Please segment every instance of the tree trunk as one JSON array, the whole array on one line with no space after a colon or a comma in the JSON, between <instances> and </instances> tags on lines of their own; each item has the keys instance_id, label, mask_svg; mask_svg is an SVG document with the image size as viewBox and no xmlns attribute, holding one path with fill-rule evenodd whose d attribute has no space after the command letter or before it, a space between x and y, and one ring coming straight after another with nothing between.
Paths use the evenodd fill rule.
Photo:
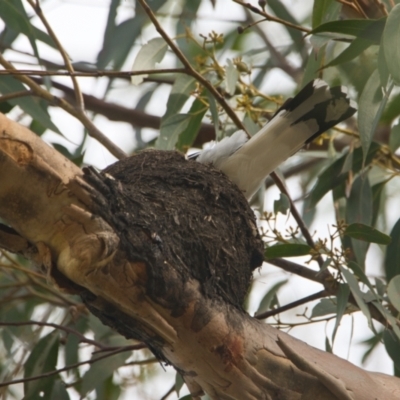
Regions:
<instances>
[{"instance_id":1,"label":"tree trunk","mask_svg":"<svg viewBox=\"0 0 400 400\"><path fill-rule=\"evenodd\" d=\"M340 358L313 348L249 316L241 308L253 270L262 264L263 249L252 212L242 194L223 174L205 165L188 161L176 152L146 151L115 164L102 173L89 169L82 171L27 129L0 115L0 216L9 226L0 226L0 247L23 254L45 269L49 277L61 290L79 295L92 313L126 337L144 341L158 358L173 365L182 374L195 400L205 392L213 399L336 399L400 399L400 380L394 377L365 371Z\"/></svg>"}]
</instances>

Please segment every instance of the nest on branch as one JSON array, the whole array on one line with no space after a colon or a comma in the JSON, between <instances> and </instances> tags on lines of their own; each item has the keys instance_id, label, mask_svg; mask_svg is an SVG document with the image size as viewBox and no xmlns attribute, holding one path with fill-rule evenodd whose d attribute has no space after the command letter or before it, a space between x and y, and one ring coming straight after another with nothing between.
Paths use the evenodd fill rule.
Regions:
<instances>
[{"instance_id":1,"label":"nest on branch","mask_svg":"<svg viewBox=\"0 0 400 400\"><path fill-rule=\"evenodd\" d=\"M93 210L111 225L120 239L120 246L129 261L145 263L147 276L146 293L152 300L171 309L173 315L178 316L185 310L185 281L195 278L199 283L202 294L209 298L223 300L241 309L250 284L253 270L261 265L263 258L263 244L257 229L254 214L240 190L222 173L210 166L187 160L178 152L147 150L115 163L95 177L92 171L86 169L86 179L102 193L106 200L101 207Z\"/></svg>"}]
</instances>

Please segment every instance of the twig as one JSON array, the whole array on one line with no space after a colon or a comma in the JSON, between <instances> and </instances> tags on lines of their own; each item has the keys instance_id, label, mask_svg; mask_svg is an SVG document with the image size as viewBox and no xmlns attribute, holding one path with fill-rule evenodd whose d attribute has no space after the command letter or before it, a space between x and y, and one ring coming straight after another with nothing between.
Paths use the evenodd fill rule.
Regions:
<instances>
[{"instance_id":1,"label":"twig","mask_svg":"<svg viewBox=\"0 0 400 400\"><path fill-rule=\"evenodd\" d=\"M234 111L225 100L224 98L210 82L195 70L185 56L168 35L164 30L151 9L145 0L139 0L140 3L149 17L157 31L163 38L167 43L171 49L185 67L185 72L189 75L193 77L205 87L208 89L235 124L238 128L244 130L250 139L250 136L241 120L239 118Z\"/></svg>"},{"instance_id":2,"label":"twig","mask_svg":"<svg viewBox=\"0 0 400 400\"><path fill-rule=\"evenodd\" d=\"M288 197L290 204L290 208L291 212L297 223L301 231L309 246L316 250L316 247L314 241L305 223L297 209L286 187L282 181L276 173L272 171L271 175L276 184L282 193L283 193ZM324 262L320 254L316 259L321 269ZM327 269L322 273L325 275L330 274Z\"/></svg>"},{"instance_id":3,"label":"twig","mask_svg":"<svg viewBox=\"0 0 400 400\"><path fill-rule=\"evenodd\" d=\"M288 310L304 304L314 300L320 299L320 298L328 296L329 294L326 290L322 290L322 291L310 295L281 307L267 311L263 313L254 316L254 318L259 319L265 319L271 316L273 316Z\"/></svg>"},{"instance_id":4,"label":"twig","mask_svg":"<svg viewBox=\"0 0 400 400\"><path fill-rule=\"evenodd\" d=\"M173 384L169 390L159 399L161 400L166 400L175 390L175 384Z\"/></svg>"},{"instance_id":5,"label":"twig","mask_svg":"<svg viewBox=\"0 0 400 400\"><path fill-rule=\"evenodd\" d=\"M42 22L46 29L49 35L52 39L56 45L64 61L66 68L70 74L74 72L74 69L70 61L69 57L47 20L42 11L40 4L40 0L36 0L36 3L32 0L28 0L28 2L34 10ZM76 96L76 100L78 107L81 112L84 112L84 102L82 94L77 80L75 76L71 75L71 78Z\"/></svg>"},{"instance_id":6,"label":"twig","mask_svg":"<svg viewBox=\"0 0 400 400\"><path fill-rule=\"evenodd\" d=\"M41 379L46 378L50 376L57 375L62 372L70 370L86 364L92 364L100 360L122 352L127 351L125 349L121 348L110 353L100 356L96 358L87 360L70 365L62 368L47 372L42 374L27 378L18 379L10 381L0 383L0 387L8 386L12 385Z\"/></svg>"},{"instance_id":7,"label":"twig","mask_svg":"<svg viewBox=\"0 0 400 400\"><path fill-rule=\"evenodd\" d=\"M2 102L6 102L14 99L24 97L33 95L35 93L31 90L25 90L21 91L15 92L0 96L0 103Z\"/></svg>"},{"instance_id":8,"label":"twig","mask_svg":"<svg viewBox=\"0 0 400 400\"><path fill-rule=\"evenodd\" d=\"M272 259L266 259L265 261L282 269L288 272L290 272L305 278L319 283L323 283L320 277L318 272L306 267L288 260L279 258Z\"/></svg>"},{"instance_id":9,"label":"twig","mask_svg":"<svg viewBox=\"0 0 400 400\"><path fill-rule=\"evenodd\" d=\"M106 347L102 344L94 340L86 338L83 334L71 328L53 323L44 322L38 321L34 321L12 322L0 322L0 326L19 326L34 325L46 327L52 327L56 329L61 330L70 334L77 336L81 341L95 346L102 349Z\"/></svg>"},{"instance_id":10,"label":"twig","mask_svg":"<svg viewBox=\"0 0 400 400\"><path fill-rule=\"evenodd\" d=\"M309 29L301 26L271 15L260 9L248 3L244 3L243 1L239 0L232 0L236 3L239 4L253 12L262 16L267 20L270 21L279 23L286 26L306 33L310 33L312 31Z\"/></svg>"},{"instance_id":11,"label":"twig","mask_svg":"<svg viewBox=\"0 0 400 400\"><path fill-rule=\"evenodd\" d=\"M45 71L24 69L20 69L8 70L9 69L0 70L0 75L11 75L16 76L20 75L37 76L60 76L83 77L102 77L125 78L129 78L136 75L143 75L175 73L185 73L187 72L185 68L170 68L168 69L157 69L134 71L111 71L103 70L87 72L77 71L70 72L68 71L51 71L47 70Z\"/></svg>"}]
</instances>

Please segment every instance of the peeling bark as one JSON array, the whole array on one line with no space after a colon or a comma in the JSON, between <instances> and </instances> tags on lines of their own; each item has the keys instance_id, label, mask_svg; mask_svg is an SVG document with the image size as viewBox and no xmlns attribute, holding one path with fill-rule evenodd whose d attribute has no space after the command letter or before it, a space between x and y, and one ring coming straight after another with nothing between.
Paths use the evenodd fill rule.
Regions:
<instances>
[{"instance_id":1,"label":"peeling bark","mask_svg":"<svg viewBox=\"0 0 400 400\"><path fill-rule=\"evenodd\" d=\"M144 341L159 358L173 365L183 375L194 399L205 392L213 399L335 399L400 399L400 380L394 377L365 371L340 358L313 348L247 315L241 308L252 271L261 264L262 246L251 209L238 189L222 174L207 166L186 161L177 153L145 152L118 163L99 174L89 168L84 173L27 129L0 116L0 217L9 227L0 227L0 247L23 254L45 268L50 279L62 290L80 295L89 309L105 323L127 337Z\"/></svg>"}]
</instances>

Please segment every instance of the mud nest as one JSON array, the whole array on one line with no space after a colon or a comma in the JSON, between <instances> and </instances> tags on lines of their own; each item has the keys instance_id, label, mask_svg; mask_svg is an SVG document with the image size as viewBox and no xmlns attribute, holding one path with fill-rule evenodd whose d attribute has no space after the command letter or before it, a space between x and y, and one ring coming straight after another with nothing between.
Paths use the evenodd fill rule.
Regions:
<instances>
[{"instance_id":1,"label":"mud nest","mask_svg":"<svg viewBox=\"0 0 400 400\"><path fill-rule=\"evenodd\" d=\"M261 265L263 258L263 244L257 229L254 214L240 190L222 173L210 166L187 160L177 152L147 150L111 165L94 179L93 172L86 171L88 181L98 186L101 179L100 191L106 199L107 207L102 206L97 212L112 226L120 238L120 244L129 261L141 261L145 263L148 277L146 288L147 294L155 301L171 308L173 314L180 315L184 310L184 286L188 279L196 279L200 284L200 289L207 298L223 300L241 309L250 284L253 270Z\"/></svg>"}]
</instances>

